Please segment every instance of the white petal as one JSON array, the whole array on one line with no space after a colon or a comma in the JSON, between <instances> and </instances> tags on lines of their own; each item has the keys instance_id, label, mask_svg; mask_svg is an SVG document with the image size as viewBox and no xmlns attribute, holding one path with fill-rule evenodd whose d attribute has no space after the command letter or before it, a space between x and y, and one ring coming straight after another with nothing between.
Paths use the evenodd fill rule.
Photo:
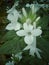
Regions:
<instances>
[{"instance_id":1,"label":"white petal","mask_svg":"<svg viewBox=\"0 0 49 65\"><path fill-rule=\"evenodd\" d=\"M34 56L34 54L36 50L36 48L32 47L30 49L30 55Z\"/></svg>"},{"instance_id":2,"label":"white petal","mask_svg":"<svg viewBox=\"0 0 49 65\"><path fill-rule=\"evenodd\" d=\"M12 8L8 10L7 13L11 13L13 10L13 8Z\"/></svg>"},{"instance_id":3,"label":"white petal","mask_svg":"<svg viewBox=\"0 0 49 65\"><path fill-rule=\"evenodd\" d=\"M25 36L26 34L27 33L23 30L20 30L15 33L19 36Z\"/></svg>"},{"instance_id":4,"label":"white petal","mask_svg":"<svg viewBox=\"0 0 49 65\"><path fill-rule=\"evenodd\" d=\"M32 31L33 27L31 24L24 23L23 26L24 30L28 32Z\"/></svg>"},{"instance_id":5,"label":"white petal","mask_svg":"<svg viewBox=\"0 0 49 65\"><path fill-rule=\"evenodd\" d=\"M43 52L41 50L37 48L38 51L41 52Z\"/></svg>"},{"instance_id":6,"label":"white petal","mask_svg":"<svg viewBox=\"0 0 49 65\"><path fill-rule=\"evenodd\" d=\"M26 7L30 7L30 4L26 4Z\"/></svg>"},{"instance_id":7,"label":"white petal","mask_svg":"<svg viewBox=\"0 0 49 65\"><path fill-rule=\"evenodd\" d=\"M11 13L8 14L7 19L11 21L12 22L16 22L17 21L19 17L21 17L19 13L15 8Z\"/></svg>"},{"instance_id":8,"label":"white petal","mask_svg":"<svg viewBox=\"0 0 49 65\"><path fill-rule=\"evenodd\" d=\"M20 52L16 54L15 57L19 58L20 61L22 58L22 52Z\"/></svg>"},{"instance_id":9,"label":"white petal","mask_svg":"<svg viewBox=\"0 0 49 65\"><path fill-rule=\"evenodd\" d=\"M28 25L31 24L31 19L29 17L26 21L26 22Z\"/></svg>"},{"instance_id":10,"label":"white petal","mask_svg":"<svg viewBox=\"0 0 49 65\"><path fill-rule=\"evenodd\" d=\"M42 30L38 29L34 29L32 33L34 37L35 36L38 36L42 34Z\"/></svg>"},{"instance_id":11,"label":"white petal","mask_svg":"<svg viewBox=\"0 0 49 65\"><path fill-rule=\"evenodd\" d=\"M15 31L20 29L21 28L21 24L17 22L14 29Z\"/></svg>"},{"instance_id":12,"label":"white petal","mask_svg":"<svg viewBox=\"0 0 49 65\"><path fill-rule=\"evenodd\" d=\"M13 12L13 10L14 10L17 5L18 7L18 2L19 1L15 2L11 9L10 9L6 12L9 13Z\"/></svg>"},{"instance_id":13,"label":"white petal","mask_svg":"<svg viewBox=\"0 0 49 65\"><path fill-rule=\"evenodd\" d=\"M27 23L24 23L23 26L24 30L28 30L28 28Z\"/></svg>"},{"instance_id":14,"label":"white petal","mask_svg":"<svg viewBox=\"0 0 49 65\"><path fill-rule=\"evenodd\" d=\"M41 29L40 25L39 27L36 28Z\"/></svg>"},{"instance_id":15,"label":"white petal","mask_svg":"<svg viewBox=\"0 0 49 65\"><path fill-rule=\"evenodd\" d=\"M29 36L25 36L24 40L26 44L32 44L33 43L33 39L32 35L27 35Z\"/></svg>"},{"instance_id":16,"label":"white petal","mask_svg":"<svg viewBox=\"0 0 49 65\"><path fill-rule=\"evenodd\" d=\"M17 12L16 8L12 13L15 15L13 16L17 18L18 17L20 17L20 14L18 10Z\"/></svg>"},{"instance_id":17,"label":"white petal","mask_svg":"<svg viewBox=\"0 0 49 65\"><path fill-rule=\"evenodd\" d=\"M13 30L14 28L12 23L9 23L6 27L7 30Z\"/></svg>"},{"instance_id":18,"label":"white petal","mask_svg":"<svg viewBox=\"0 0 49 65\"><path fill-rule=\"evenodd\" d=\"M31 45L27 45L23 50L27 50L30 49Z\"/></svg>"},{"instance_id":19,"label":"white petal","mask_svg":"<svg viewBox=\"0 0 49 65\"><path fill-rule=\"evenodd\" d=\"M8 14L7 19L11 21L13 20L13 15L12 14Z\"/></svg>"},{"instance_id":20,"label":"white petal","mask_svg":"<svg viewBox=\"0 0 49 65\"><path fill-rule=\"evenodd\" d=\"M33 40L33 42L31 46L35 48L36 48L36 37L34 37Z\"/></svg>"},{"instance_id":21,"label":"white petal","mask_svg":"<svg viewBox=\"0 0 49 65\"><path fill-rule=\"evenodd\" d=\"M36 28L36 22L33 22L33 26L35 30Z\"/></svg>"},{"instance_id":22,"label":"white petal","mask_svg":"<svg viewBox=\"0 0 49 65\"><path fill-rule=\"evenodd\" d=\"M41 57L37 49L36 52L37 57L41 59Z\"/></svg>"}]
</instances>

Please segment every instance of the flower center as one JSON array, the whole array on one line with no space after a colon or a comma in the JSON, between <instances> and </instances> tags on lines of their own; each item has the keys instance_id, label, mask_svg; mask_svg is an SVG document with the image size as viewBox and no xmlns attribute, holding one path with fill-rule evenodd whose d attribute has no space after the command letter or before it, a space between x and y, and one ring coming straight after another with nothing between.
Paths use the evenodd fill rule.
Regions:
<instances>
[{"instance_id":1,"label":"flower center","mask_svg":"<svg viewBox=\"0 0 49 65\"><path fill-rule=\"evenodd\" d=\"M28 32L28 35L31 35L31 32Z\"/></svg>"}]
</instances>

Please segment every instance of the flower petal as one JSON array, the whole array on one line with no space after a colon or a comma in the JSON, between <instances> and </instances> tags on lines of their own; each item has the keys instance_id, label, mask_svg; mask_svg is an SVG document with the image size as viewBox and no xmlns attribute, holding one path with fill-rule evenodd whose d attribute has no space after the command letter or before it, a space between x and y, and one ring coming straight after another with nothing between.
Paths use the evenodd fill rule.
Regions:
<instances>
[{"instance_id":1,"label":"flower petal","mask_svg":"<svg viewBox=\"0 0 49 65\"><path fill-rule=\"evenodd\" d=\"M26 4L26 7L30 7L30 4Z\"/></svg>"},{"instance_id":2,"label":"flower petal","mask_svg":"<svg viewBox=\"0 0 49 65\"><path fill-rule=\"evenodd\" d=\"M17 21L19 17L21 17L19 13L15 8L11 13L8 14L7 19L12 22L13 22Z\"/></svg>"},{"instance_id":3,"label":"flower petal","mask_svg":"<svg viewBox=\"0 0 49 65\"><path fill-rule=\"evenodd\" d=\"M26 36L25 36L24 40L27 45L28 43L28 45L33 43L33 36L32 35L28 35Z\"/></svg>"},{"instance_id":4,"label":"flower petal","mask_svg":"<svg viewBox=\"0 0 49 65\"><path fill-rule=\"evenodd\" d=\"M19 5L18 4L19 1L15 2L11 9L8 10L7 13L11 13L13 10L17 10L14 8Z\"/></svg>"},{"instance_id":5,"label":"flower petal","mask_svg":"<svg viewBox=\"0 0 49 65\"><path fill-rule=\"evenodd\" d=\"M29 17L26 21L27 24L30 24L31 23L31 19Z\"/></svg>"},{"instance_id":6,"label":"flower petal","mask_svg":"<svg viewBox=\"0 0 49 65\"><path fill-rule=\"evenodd\" d=\"M37 57L41 59L41 57L37 49L36 52Z\"/></svg>"},{"instance_id":7,"label":"flower petal","mask_svg":"<svg viewBox=\"0 0 49 65\"><path fill-rule=\"evenodd\" d=\"M27 50L30 49L31 45L27 45L23 50Z\"/></svg>"},{"instance_id":8,"label":"flower petal","mask_svg":"<svg viewBox=\"0 0 49 65\"><path fill-rule=\"evenodd\" d=\"M7 30L13 30L14 28L12 23L9 23L6 27Z\"/></svg>"},{"instance_id":9,"label":"flower petal","mask_svg":"<svg viewBox=\"0 0 49 65\"><path fill-rule=\"evenodd\" d=\"M38 36L42 34L42 30L38 29L34 29L32 32L33 36Z\"/></svg>"},{"instance_id":10,"label":"flower petal","mask_svg":"<svg viewBox=\"0 0 49 65\"><path fill-rule=\"evenodd\" d=\"M34 54L36 50L36 48L32 47L30 49L30 55L34 56Z\"/></svg>"},{"instance_id":11,"label":"flower petal","mask_svg":"<svg viewBox=\"0 0 49 65\"><path fill-rule=\"evenodd\" d=\"M22 58L22 52L20 52L16 54L15 57L20 59L19 60L23 59Z\"/></svg>"},{"instance_id":12,"label":"flower petal","mask_svg":"<svg viewBox=\"0 0 49 65\"><path fill-rule=\"evenodd\" d=\"M23 30L20 30L15 33L19 36L25 36L26 34L27 33Z\"/></svg>"},{"instance_id":13,"label":"flower petal","mask_svg":"<svg viewBox=\"0 0 49 65\"><path fill-rule=\"evenodd\" d=\"M30 24L24 23L23 26L24 30L28 32L31 32L33 28L34 27Z\"/></svg>"},{"instance_id":14,"label":"flower petal","mask_svg":"<svg viewBox=\"0 0 49 65\"><path fill-rule=\"evenodd\" d=\"M13 20L13 15L12 14L8 14L7 18L10 22L11 21Z\"/></svg>"},{"instance_id":15,"label":"flower petal","mask_svg":"<svg viewBox=\"0 0 49 65\"><path fill-rule=\"evenodd\" d=\"M15 31L20 29L21 28L21 24L17 22L14 29Z\"/></svg>"}]
</instances>

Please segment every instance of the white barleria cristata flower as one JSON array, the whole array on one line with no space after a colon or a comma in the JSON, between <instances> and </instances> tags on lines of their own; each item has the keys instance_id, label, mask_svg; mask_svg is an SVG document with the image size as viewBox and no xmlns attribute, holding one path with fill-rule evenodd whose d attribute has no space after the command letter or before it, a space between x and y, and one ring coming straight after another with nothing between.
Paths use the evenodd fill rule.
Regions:
<instances>
[{"instance_id":1,"label":"white barleria cristata flower","mask_svg":"<svg viewBox=\"0 0 49 65\"><path fill-rule=\"evenodd\" d=\"M41 27L37 27L36 29L36 22L41 18L39 17L34 21L37 21L32 24L34 25L32 25L28 22L32 20L28 19L27 18L26 23L23 24L23 28L25 29L17 31L16 34L19 36L25 36L24 39L24 40L27 45L23 50L27 50L30 49L30 55L33 55L33 57L35 52L39 59L40 58L41 58L40 54L38 53L42 51L41 50L36 48L36 37L41 35L42 33Z\"/></svg>"},{"instance_id":2,"label":"white barleria cristata flower","mask_svg":"<svg viewBox=\"0 0 49 65\"><path fill-rule=\"evenodd\" d=\"M19 36L25 36L24 39L25 43L28 44L32 44L34 39L34 35L35 37L41 35L42 31L42 30L38 28L34 29L33 25L27 23L27 21L30 21L30 19L28 20L27 18L26 23L23 24L23 28L25 28L16 32L16 34Z\"/></svg>"},{"instance_id":3,"label":"white barleria cristata flower","mask_svg":"<svg viewBox=\"0 0 49 65\"><path fill-rule=\"evenodd\" d=\"M13 60L11 63L10 61L5 64L6 65L14 65L14 64Z\"/></svg>"},{"instance_id":4,"label":"white barleria cristata flower","mask_svg":"<svg viewBox=\"0 0 49 65\"><path fill-rule=\"evenodd\" d=\"M14 8L13 12L8 14L7 19L10 21L12 22L10 23L6 26L7 31L8 30L19 30L21 28L21 24L18 22L18 18L21 17L21 16L17 10L15 9Z\"/></svg>"},{"instance_id":5,"label":"white barleria cristata flower","mask_svg":"<svg viewBox=\"0 0 49 65\"><path fill-rule=\"evenodd\" d=\"M41 57L39 53L40 51L41 53L41 50L37 48L36 47L36 36L41 35L42 31L43 30L40 30L41 28L42 27L38 27L38 31L36 28L36 22L33 23L33 27L36 31L32 34L36 34L33 36L33 40L32 44L28 44L23 50L27 50L30 49L30 50L29 54L33 56L34 56L34 53L36 53L37 57L41 59ZM39 29L40 31L39 33Z\"/></svg>"}]
</instances>

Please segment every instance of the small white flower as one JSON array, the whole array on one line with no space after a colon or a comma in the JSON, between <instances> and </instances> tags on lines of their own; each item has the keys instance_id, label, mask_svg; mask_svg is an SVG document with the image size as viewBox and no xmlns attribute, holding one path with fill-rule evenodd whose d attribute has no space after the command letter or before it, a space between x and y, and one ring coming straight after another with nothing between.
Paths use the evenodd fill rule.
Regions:
<instances>
[{"instance_id":1,"label":"small white flower","mask_svg":"<svg viewBox=\"0 0 49 65\"><path fill-rule=\"evenodd\" d=\"M34 37L41 35L42 31L41 29L37 28L34 29L35 26L27 23L24 23L23 26L24 29L18 31L15 33L19 36L25 36L24 39L25 43L28 44L32 44L34 39ZM28 20L27 19L27 21L28 21ZM34 26L34 27L33 28L33 26Z\"/></svg>"},{"instance_id":2,"label":"small white flower","mask_svg":"<svg viewBox=\"0 0 49 65\"><path fill-rule=\"evenodd\" d=\"M8 14L7 19L12 22L10 23L6 26L7 31L8 30L15 30L15 31L20 29L21 28L21 24L18 22L18 18L21 17L21 16L17 10L15 9L10 13Z\"/></svg>"},{"instance_id":3,"label":"small white flower","mask_svg":"<svg viewBox=\"0 0 49 65\"><path fill-rule=\"evenodd\" d=\"M5 64L6 65L14 65L14 64L13 60L11 63L10 61Z\"/></svg>"},{"instance_id":4,"label":"small white flower","mask_svg":"<svg viewBox=\"0 0 49 65\"><path fill-rule=\"evenodd\" d=\"M14 58L18 58L19 60L19 62L22 58L22 52L20 52L16 54L12 54L11 60L12 59L13 61Z\"/></svg>"},{"instance_id":5,"label":"small white flower","mask_svg":"<svg viewBox=\"0 0 49 65\"><path fill-rule=\"evenodd\" d=\"M16 56L14 57L19 58L20 61L22 58L22 52L20 52L14 55Z\"/></svg>"},{"instance_id":6,"label":"small white flower","mask_svg":"<svg viewBox=\"0 0 49 65\"><path fill-rule=\"evenodd\" d=\"M34 53L36 53L37 57L41 59L41 57L39 53L40 51L41 53L41 50L37 48L36 47L36 36L38 36L38 32L41 36L42 30L40 32L38 31L42 28L40 27L37 28L38 30L33 33L35 36L34 35L32 44L28 44L23 50L29 50L27 49L31 50L29 52L30 55L34 56ZM34 21L33 26L36 31L36 24L36 23Z\"/></svg>"},{"instance_id":7,"label":"small white flower","mask_svg":"<svg viewBox=\"0 0 49 65\"><path fill-rule=\"evenodd\" d=\"M33 57L35 52L37 56L37 57L41 59L41 57L39 53L40 52L42 51L36 48L36 37L41 35L42 33L41 27L37 27L36 29L36 22L41 18L39 17L34 21L37 21L32 24L34 25L32 25L28 22L32 20L28 19L27 18L26 23L23 24L23 28L25 28L16 32L16 34L19 36L25 36L24 39L24 40L27 45L23 50L27 50L30 49L30 55L33 55Z\"/></svg>"}]
</instances>

